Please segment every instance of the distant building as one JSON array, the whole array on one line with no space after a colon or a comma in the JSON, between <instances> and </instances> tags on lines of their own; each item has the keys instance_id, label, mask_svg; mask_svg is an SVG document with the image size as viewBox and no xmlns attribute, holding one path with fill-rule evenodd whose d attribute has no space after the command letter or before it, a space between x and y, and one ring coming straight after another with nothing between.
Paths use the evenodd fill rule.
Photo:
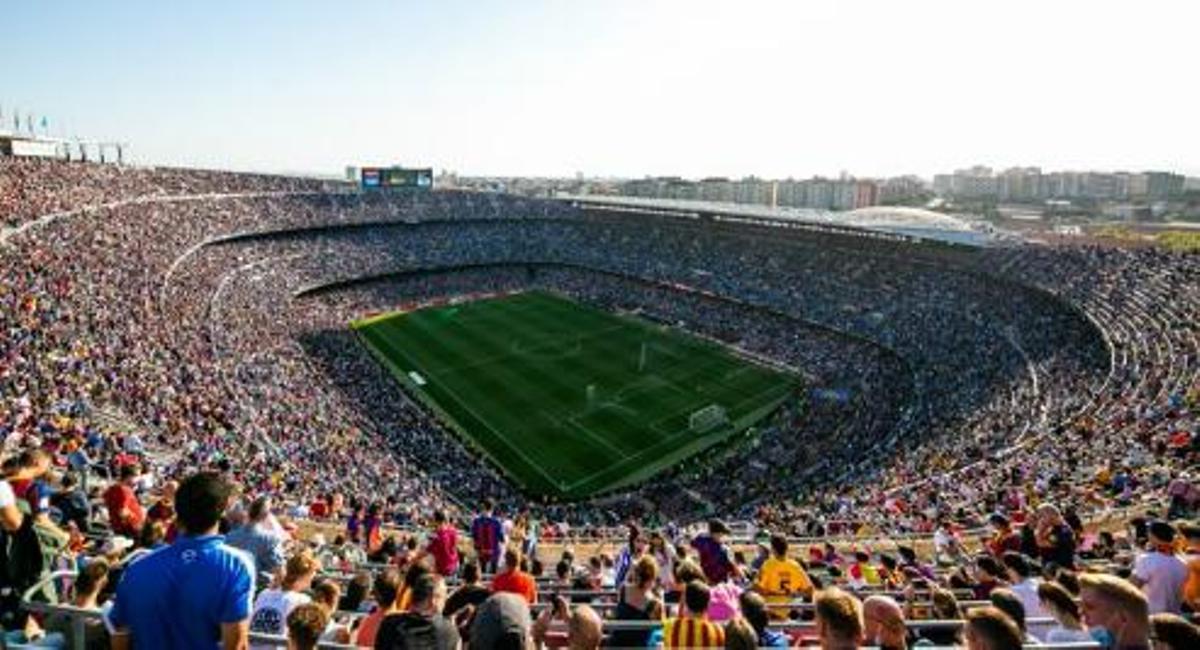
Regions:
<instances>
[{"instance_id":1,"label":"distant building","mask_svg":"<svg viewBox=\"0 0 1200 650\"><path fill-rule=\"evenodd\" d=\"M699 181L690 181L677 177L649 178L624 182L617 188L620 194L633 197L696 200L785 207L849 210L877 205L879 201L879 184L869 180L857 180L847 176L836 180L821 178L802 180L787 179L782 181L768 180L750 176L736 181L721 177L704 178Z\"/></svg>"},{"instance_id":2,"label":"distant building","mask_svg":"<svg viewBox=\"0 0 1200 650\"><path fill-rule=\"evenodd\" d=\"M1183 193L1185 176L1169 172L1148 172L1145 174L1147 183L1147 197L1151 200L1166 200Z\"/></svg>"}]
</instances>

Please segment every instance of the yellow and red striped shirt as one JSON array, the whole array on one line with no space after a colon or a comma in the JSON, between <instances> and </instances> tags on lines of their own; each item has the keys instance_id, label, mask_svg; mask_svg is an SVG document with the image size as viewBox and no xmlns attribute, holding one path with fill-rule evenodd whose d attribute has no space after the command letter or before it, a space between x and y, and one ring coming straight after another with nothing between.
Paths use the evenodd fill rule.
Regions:
<instances>
[{"instance_id":1,"label":"yellow and red striped shirt","mask_svg":"<svg viewBox=\"0 0 1200 650\"><path fill-rule=\"evenodd\" d=\"M668 619L664 624L664 639L665 647L669 649L717 648L724 648L724 629L718 624L703 618L685 617Z\"/></svg>"}]
</instances>

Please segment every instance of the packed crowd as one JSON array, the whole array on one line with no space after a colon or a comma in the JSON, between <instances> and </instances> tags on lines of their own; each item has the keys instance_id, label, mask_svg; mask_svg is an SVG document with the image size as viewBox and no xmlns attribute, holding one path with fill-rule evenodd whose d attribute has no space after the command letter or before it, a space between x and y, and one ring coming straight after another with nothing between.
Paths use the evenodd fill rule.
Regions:
<instances>
[{"instance_id":1,"label":"packed crowd","mask_svg":"<svg viewBox=\"0 0 1200 650\"><path fill-rule=\"evenodd\" d=\"M758 519L801 532L861 531L868 520L896 531L930 531L943 515L977 527L997 502L1029 501L1018 486L1051 485L1073 509L1091 510L1136 499L1087 481L1062 479L1062 465L1036 462L1057 452L1092 456L1067 465L1077 473L1100 474L1103 445L1066 443L1063 438L1105 428L1107 446L1125 444L1119 428L1097 420L1095 404L1135 400L1148 448L1123 470L1122 491L1160 492L1189 457L1157 453L1152 436L1193 432L1187 402L1194 394L1194 333L1187 317L1195 303L1156 295L1173 309L1172 322L1134 322L1129 338L1106 336L1122 353L1110 360L1094 324L1047 292L1029 291L1024 285L1071 289L1066 298L1116 327L1132 304L1122 291L1164 291L1171 279L1106 278L1107 269L1130 273L1099 254L1060 264L983 260L980 267L1038 271L1046 276L979 282L979 275L939 259L896 260L894 251L850 256L843 241L836 246L657 221L569 218L569 207L484 195L435 192L415 195L302 193L116 206L48 224L16 240L6 251L8 321L5 433L24 434L96 408L115 408L176 450L172 460L178 467L227 463L249 483L306 502L328 492L376 496L388 514L453 507L452 497L498 496L513 505L521 498L446 435L438 422L412 404L337 331L345 319L382 306L351 302L323 312L292 296L311 287L382 273L425 271L393 287L384 304L489 286L447 283L437 271L479 264L567 264L578 275L605 271L608 284L544 273L546 286L609 307L644 310L804 369L840 400L809 400L782 413L759 447L647 487L679 505L666 516L707 508L737 515L756 505ZM223 187L224 176L200 173L182 185L203 196L234 195L248 180ZM1147 261L1148 274L1192 273L1188 258L1164 256ZM1156 325L1181 342L1156 358L1131 356L1154 342ZM541 280L515 269L493 283L512 290ZM747 477L732 491L708 478L730 472ZM1140 373L1167 373L1148 395ZM310 230L316 226L387 223L373 228ZM754 456L796 460L782 471ZM375 440L389 440L400 454L378 454ZM874 352L858 365L845 362L866 345ZM592 508L570 510L593 523L601 519ZM732 299L701 301L699 291ZM1139 408L1156 399L1167 409Z\"/></svg>"},{"instance_id":2,"label":"packed crowd","mask_svg":"<svg viewBox=\"0 0 1200 650\"><path fill-rule=\"evenodd\" d=\"M229 472L200 471L175 479L147 467L148 456L128 438L98 434L87 446L106 462L55 468L50 451L29 451L5 464L6 479L0 482L0 521L9 554L34 552L56 560L16 576L6 561L5 586L19 585L26 597L0 602L9 647L315 648L320 647L415 648L749 648L815 645L828 649L936 647L1003 650L1040 646L1185 650L1200 644L1200 524L1138 516L1111 529L1085 528L1048 502L1018 521L993 512L988 533L975 541L948 527L935 536L931 549L898 544L892 549L821 542L797 545L785 534L762 531L753 539L734 546L729 525L716 518L695 532L630 523L617 546L553 544L539 534L536 518L507 516L487 500L471 516L453 517L441 510L404 532L384 528L375 512L349 518L320 532L307 531L268 495L248 491Z\"/></svg>"}]
</instances>

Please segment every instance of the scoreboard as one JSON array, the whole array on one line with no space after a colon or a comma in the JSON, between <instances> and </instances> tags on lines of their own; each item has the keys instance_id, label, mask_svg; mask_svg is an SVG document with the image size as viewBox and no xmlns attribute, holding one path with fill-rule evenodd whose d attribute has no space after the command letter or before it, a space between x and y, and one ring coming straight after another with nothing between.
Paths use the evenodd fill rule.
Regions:
<instances>
[{"instance_id":1,"label":"scoreboard","mask_svg":"<svg viewBox=\"0 0 1200 650\"><path fill-rule=\"evenodd\" d=\"M360 170L361 187L365 189L431 189L433 184L433 170L429 168L379 167L365 167Z\"/></svg>"}]
</instances>

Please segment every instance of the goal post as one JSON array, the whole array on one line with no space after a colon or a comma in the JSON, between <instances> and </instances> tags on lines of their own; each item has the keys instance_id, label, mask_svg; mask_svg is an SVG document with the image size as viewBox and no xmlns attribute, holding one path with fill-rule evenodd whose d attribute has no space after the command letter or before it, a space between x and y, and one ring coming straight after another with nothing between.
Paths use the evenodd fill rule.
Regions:
<instances>
[{"instance_id":1,"label":"goal post","mask_svg":"<svg viewBox=\"0 0 1200 650\"><path fill-rule=\"evenodd\" d=\"M695 411L689 417L689 429L696 433L705 433L728 423L728 418L725 408L718 404L711 404Z\"/></svg>"}]
</instances>

